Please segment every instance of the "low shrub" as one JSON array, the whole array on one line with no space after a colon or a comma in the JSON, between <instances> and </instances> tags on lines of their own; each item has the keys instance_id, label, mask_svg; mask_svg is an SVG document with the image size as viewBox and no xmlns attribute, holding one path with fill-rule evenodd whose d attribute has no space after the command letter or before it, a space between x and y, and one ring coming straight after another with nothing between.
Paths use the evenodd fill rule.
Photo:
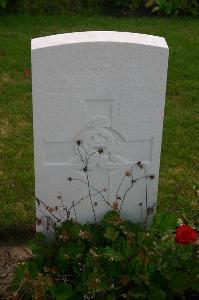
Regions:
<instances>
[{"instance_id":1,"label":"low shrub","mask_svg":"<svg viewBox=\"0 0 199 300\"><path fill-rule=\"evenodd\" d=\"M199 2L196 0L146 0L145 5L146 8L151 10L151 12L156 14L169 16L172 15L187 15L189 14L194 15L198 15L199 13Z\"/></svg>"},{"instance_id":2,"label":"low shrub","mask_svg":"<svg viewBox=\"0 0 199 300\"><path fill-rule=\"evenodd\" d=\"M102 0L102 3L103 11L112 14L116 14L126 16L130 15L135 13L144 6L144 4L143 0Z\"/></svg>"},{"instance_id":3,"label":"low shrub","mask_svg":"<svg viewBox=\"0 0 199 300\"><path fill-rule=\"evenodd\" d=\"M57 14L64 15L70 13L79 12L83 10L90 11L95 13L99 11L100 5L98 0L0 0L2 3L5 3L3 7L9 12L25 13L33 15L59 15ZM0 3L0 8L1 6L1 2Z\"/></svg>"},{"instance_id":4,"label":"low shrub","mask_svg":"<svg viewBox=\"0 0 199 300\"><path fill-rule=\"evenodd\" d=\"M149 12L160 15L164 16L177 15L199 15L199 5L198 0L0 0L0 12L4 11L8 13L10 12L25 13L36 15L57 15L59 14L64 15L70 13L79 12L83 11L96 14L102 12L107 14L123 16L129 16L133 15L146 14Z\"/></svg>"},{"instance_id":5,"label":"low shrub","mask_svg":"<svg viewBox=\"0 0 199 300\"><path fill-rule=\"evenodd\" d=\"M82 225L71 219L65 222L60 226L55 228L55 235L47 239L40 233L36 235L34 240L30 244L33 254L31 260L20 264L17 269L13 283L14 299L55 299L59 300L70 299L105 299L109 300L120 299L151 299L155 300L166 299L195 299L199 290L198 280L197 249L196 241L197 235L196 231L186 224L181 224L176 228L177 220L175 215L156 215L149 230L121 218L117 210L107 212L99 224L88 224Z\"/></svg>"}]
</instances>

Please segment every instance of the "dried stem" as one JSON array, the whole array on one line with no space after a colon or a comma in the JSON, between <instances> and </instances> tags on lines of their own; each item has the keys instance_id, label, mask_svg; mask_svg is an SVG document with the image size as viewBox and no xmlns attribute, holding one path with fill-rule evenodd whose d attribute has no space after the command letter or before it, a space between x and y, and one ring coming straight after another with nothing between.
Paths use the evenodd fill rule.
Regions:
<instances>
[{"instance_id":1,"label":"dried stem","mask_svg":"<svg viewBox=\"0 0 199 300\"><path fill-rule=\"evenodd\" d=\"M134 184L134 182L132 179L131 184L129 188L128 187L124 194L122 198L121 204L119 209L119 213L120 213L124 202L126 197L128 193L132 188Z\"/></svg>"},{"instance_id":2,"label":"dried stem","mask_svg":"<svg viewBox=\"0 0 199 300\"><path fill-rule=\"evenodd\" d=\"M79 201L75 202L72 203L74 203L74 207L75 206L79 205L82 201L88 198L89 198L89 196L86 196L82 197ZM100 193L102 192L99 191L97 192L92 194L92 196L95 196L99 194ZM72 205L69 209L69 212L73 207Z\"/></svg>"},{"instance_id":3,"label":"dried stem","mask_svg":"<svg viewBox=\"0 0 199 300\"><path fill-rule=\"evenodd\" d=\"M78 222L76 211L74 204L74 200L72 203L72 207L73 207L76 220Z\"/></svg>"},{"instance_id":4,"label":"dried stem","mask_svg":"<svg viewBox=\"0 0 199 300\"><path fill-rule=\"evenodd\" d=\"M122 178L120 183L117 189L116 194L116 200L118 195L118 194L123 182L126 177L126 175L124 175L123 178Z\"/></svg>"},{"instance_id":5,"label":"dried stem","mask_svg":"<svg viewBox=\"0 0 199 300\"><path fill-rule=\"evenodd\" d=\"M90 185L90 181L88 173L88 166L89 160L91 157L95 152L92 153L89 157L84 160L81 154L81 152L79 148L80 147L80 143L78 143L78 151L80 155L81 160L84 166L83 170L86 174L86 177L88 189L89 197L92 209L95 222L97 221L96 218L96 216L93 203L92 198ZM85 162L86 160L86 164Z\"/></svg>"},{"instance_id":6,"label":"dried stem","mask_svg":"<svg viewBox=\"0 0 199 300\"><path fill-rule=\"evenodd\" d=\"M92 185L90 183L90 188L97 192L98 194L99 192L99 194L102 198L105 203L112 208L111 204L109 203L101 192L101 191L96 188ZM87 184L84 180L76 178L73 178L72 181L79 181L87 185Z\"/></svg>"},{"instance_id":7,"label":"dried stem","mask_svg":"<svg viewBox=\"0 0 199 300\"><path fill-rule=\"evenodd\" d=\"M69 208L64 204L64 200L62 195L59 191L58 199L61 200L61 205L53 207L49 207L41 200L37 199L38 205L42 204L52 217L56 220L55 224L62 220L69 219L72 209L74 212L75 218L77 221L77 215L76 208L83 200L89 199L92 209L94 219L95 223L97 221L96 217L95 208L94 209L95 204L93 201L93 196L99 195L104 203L105 203L112 209L112 205L108 202L102 192L106 189L98 190L95 186L91 185L89 176L88 167L90 161L93 156L98 152L100 154L104 152L102 148L97 151L92 152L90 155L86 156L86 152L82 153L83 149L79 148L82 142L80 141L76 141L78 154L79 152L80 159L83 165L82 170L85 174L85 180L83 179L68 177L68 181L78 181L86 185L88 189L88 195L81 197L77 202L73 201L71 206ZM120 182L116 191L116 198L121 200L120 208L119 206L118 212L121 213L122 208L128 194L138 180L145 178L145 195L146 217L143 223L146 225L148 214L148 187L147 180L149 176L152 180L155 177L152 175L147 175L146 170L143 164L140 161L134 164L133 164L130 170L126 171ZM134 179L132 171L136 164L140 169L144 171L144 175ZM127 187L124 192L123 195L119 195L120 190L126 178L126 177L130 177L130 186ZM41 220L43 224L43 220L44 216L46 221L45 227L49 229L49 225L54 225L54 223L48 215L47 217L41 209L43 215ZM140 206L141 220L141 224L143 221L143 207L142 202L138 205ZM56 216L58 215L61 219ZM91 191L95 191L92 193Z\"/></svg>"}]
</instances>

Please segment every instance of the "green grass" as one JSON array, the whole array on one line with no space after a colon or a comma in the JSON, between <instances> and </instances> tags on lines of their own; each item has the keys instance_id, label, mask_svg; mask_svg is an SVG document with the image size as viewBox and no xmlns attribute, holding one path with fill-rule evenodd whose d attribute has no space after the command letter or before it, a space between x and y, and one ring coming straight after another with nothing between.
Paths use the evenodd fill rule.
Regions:
<instances>
[{"instance_id":1,"label":"green grass","mask_svg":"<svg viewBox=\"0 0 199 300\"><path fill-rule=\"evenodd\" d=\"M196 210L197 156L198 147L197 124L199 93L199 84L198 80L199 72L199 23L197 19L187 18L116 18L96 16L92 17L75 16L65 17L29 17L9 16L0 18L0 88L1 110L2 150L2 164L1 171L2 195L0 201L0 231L5 232L30 230L34 228L34 182L33 159L32 115L31 92L31 77L23 70L30 69L30 40L35 37L67 32L90 30L111 30L136 32L157 35L165 37L170 49L170 53L163 139L158 202L158 211L176 211L179 215L186 214L188 218L193 219Z\"/></svg>"}]
</instances>

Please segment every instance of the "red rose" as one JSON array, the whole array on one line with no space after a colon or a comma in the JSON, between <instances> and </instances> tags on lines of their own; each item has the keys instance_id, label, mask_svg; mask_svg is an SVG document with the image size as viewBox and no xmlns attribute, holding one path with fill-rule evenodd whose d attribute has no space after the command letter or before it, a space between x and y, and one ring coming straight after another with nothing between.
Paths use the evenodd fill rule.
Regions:
<instances>
[{"instance_id":1,"label":"red rose","mask_svg":"<svg viewBox=\"0 0 199 300\"><path fill-rule=\"evenodd\" d=\"M189 226L184 224L178 227L176 231L176 242L182 244L188 244L192 243L196 241L198 235L196 231Z\"/></svg>"}]
</instances>

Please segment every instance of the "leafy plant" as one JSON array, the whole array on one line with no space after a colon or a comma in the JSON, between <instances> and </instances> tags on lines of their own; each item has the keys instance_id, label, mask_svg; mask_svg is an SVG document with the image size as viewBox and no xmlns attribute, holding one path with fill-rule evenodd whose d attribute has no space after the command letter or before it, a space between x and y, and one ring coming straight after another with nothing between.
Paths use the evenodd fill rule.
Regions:
<instances>
[{"instance_id":1,"label":"leafy plant","mask_svg":"<svg viewBox=\"0 0 199 300\"><path fill-rule=\"evenodd\" d=\"M117 10L121 12L121 14L126 15L128 15L135 12L136 11L143 5L143 1L141 0L102 0L102 5L103 3L104 10L114 11Z\"/></svg>"},{"instance_id":2,"label":"leafy plant","mask_svg":"<svg viewBox=\"0 0 199 300\"><path fill-rule=\"evenodd\" d=\"M192 14L197 15L199 12L199 4L197 0L146 0L145 5L146 8L151 10L152 13L163 14L169 16L175 14L175 15L182 14Z\"/></svg>"},{"instance_id":3,"label":"leafy plant","mask_svg":"<svg viewBox=\"0 0 199 300\"><path fill-rule=\"evenodd\" d=\"M7 6L9 0L0 0L0 8L1 8L5 9Z\"/></svg>"},{"instance_id":4,"label":"leafy plant","mask_svg":"<svg viewBox=\"0 0 199 300\"><path fill-rule=\"evenodd\" d=\"M30 246L33 252L33 256L31 260L21 264L17 269L13 283L13 288L15 299L109 299L158 299L191 299L187 296L196 295L199 291L197 277L196 245L192 242L185 246L175 242L175 225L177 220L175 215L156 215L150 229L145 230L140 225L134 224L121 218L117 211L109 211L99 224L88 224L82 225L71 219L67 220L60 226L55 228L55 235L53 239L45 239L41 233L36 235Z\"/></svg>"},{"instance_id":5,"label":"leafy plant","mask_svg":"<svg viewBox=\"0 0 199 300\"><path fill-rule=\"evenodd\" d=\"M175 13L178 7L178 1L166 0L147 0L145 4L146 9L147 8L151 8L151 11L154 13L162 13L168 16Z\"/></svg>"},{"instance_id":6,"label":"leafy plant","mask_svg":"<svg viewBox=\"0 0 199 300\"><path fill-rule=\"evenodd\" d=\"M69 12L75 12L80 11L83 9L93 10L96 9L98 1L94 0L37 0L33 1L29 0L10 0L12 1L7 0L9 1L8 6L8 10L13 11L15 11L25 13L29 13L34 15L36 14L43 15L47 14L52 15L62 14L63 15Z\"/></svg>"},{"instance_id":7,"label":"leafy plant","mask_svg":"<svg viewBox=\"0 0 199 300\"><path fill-rule=\"evenodd\" d=\"M180 0L179 11L183 14L187 14L198 15L199 13L199 2L196 0Z\"/></svg>"}]
</instances>

